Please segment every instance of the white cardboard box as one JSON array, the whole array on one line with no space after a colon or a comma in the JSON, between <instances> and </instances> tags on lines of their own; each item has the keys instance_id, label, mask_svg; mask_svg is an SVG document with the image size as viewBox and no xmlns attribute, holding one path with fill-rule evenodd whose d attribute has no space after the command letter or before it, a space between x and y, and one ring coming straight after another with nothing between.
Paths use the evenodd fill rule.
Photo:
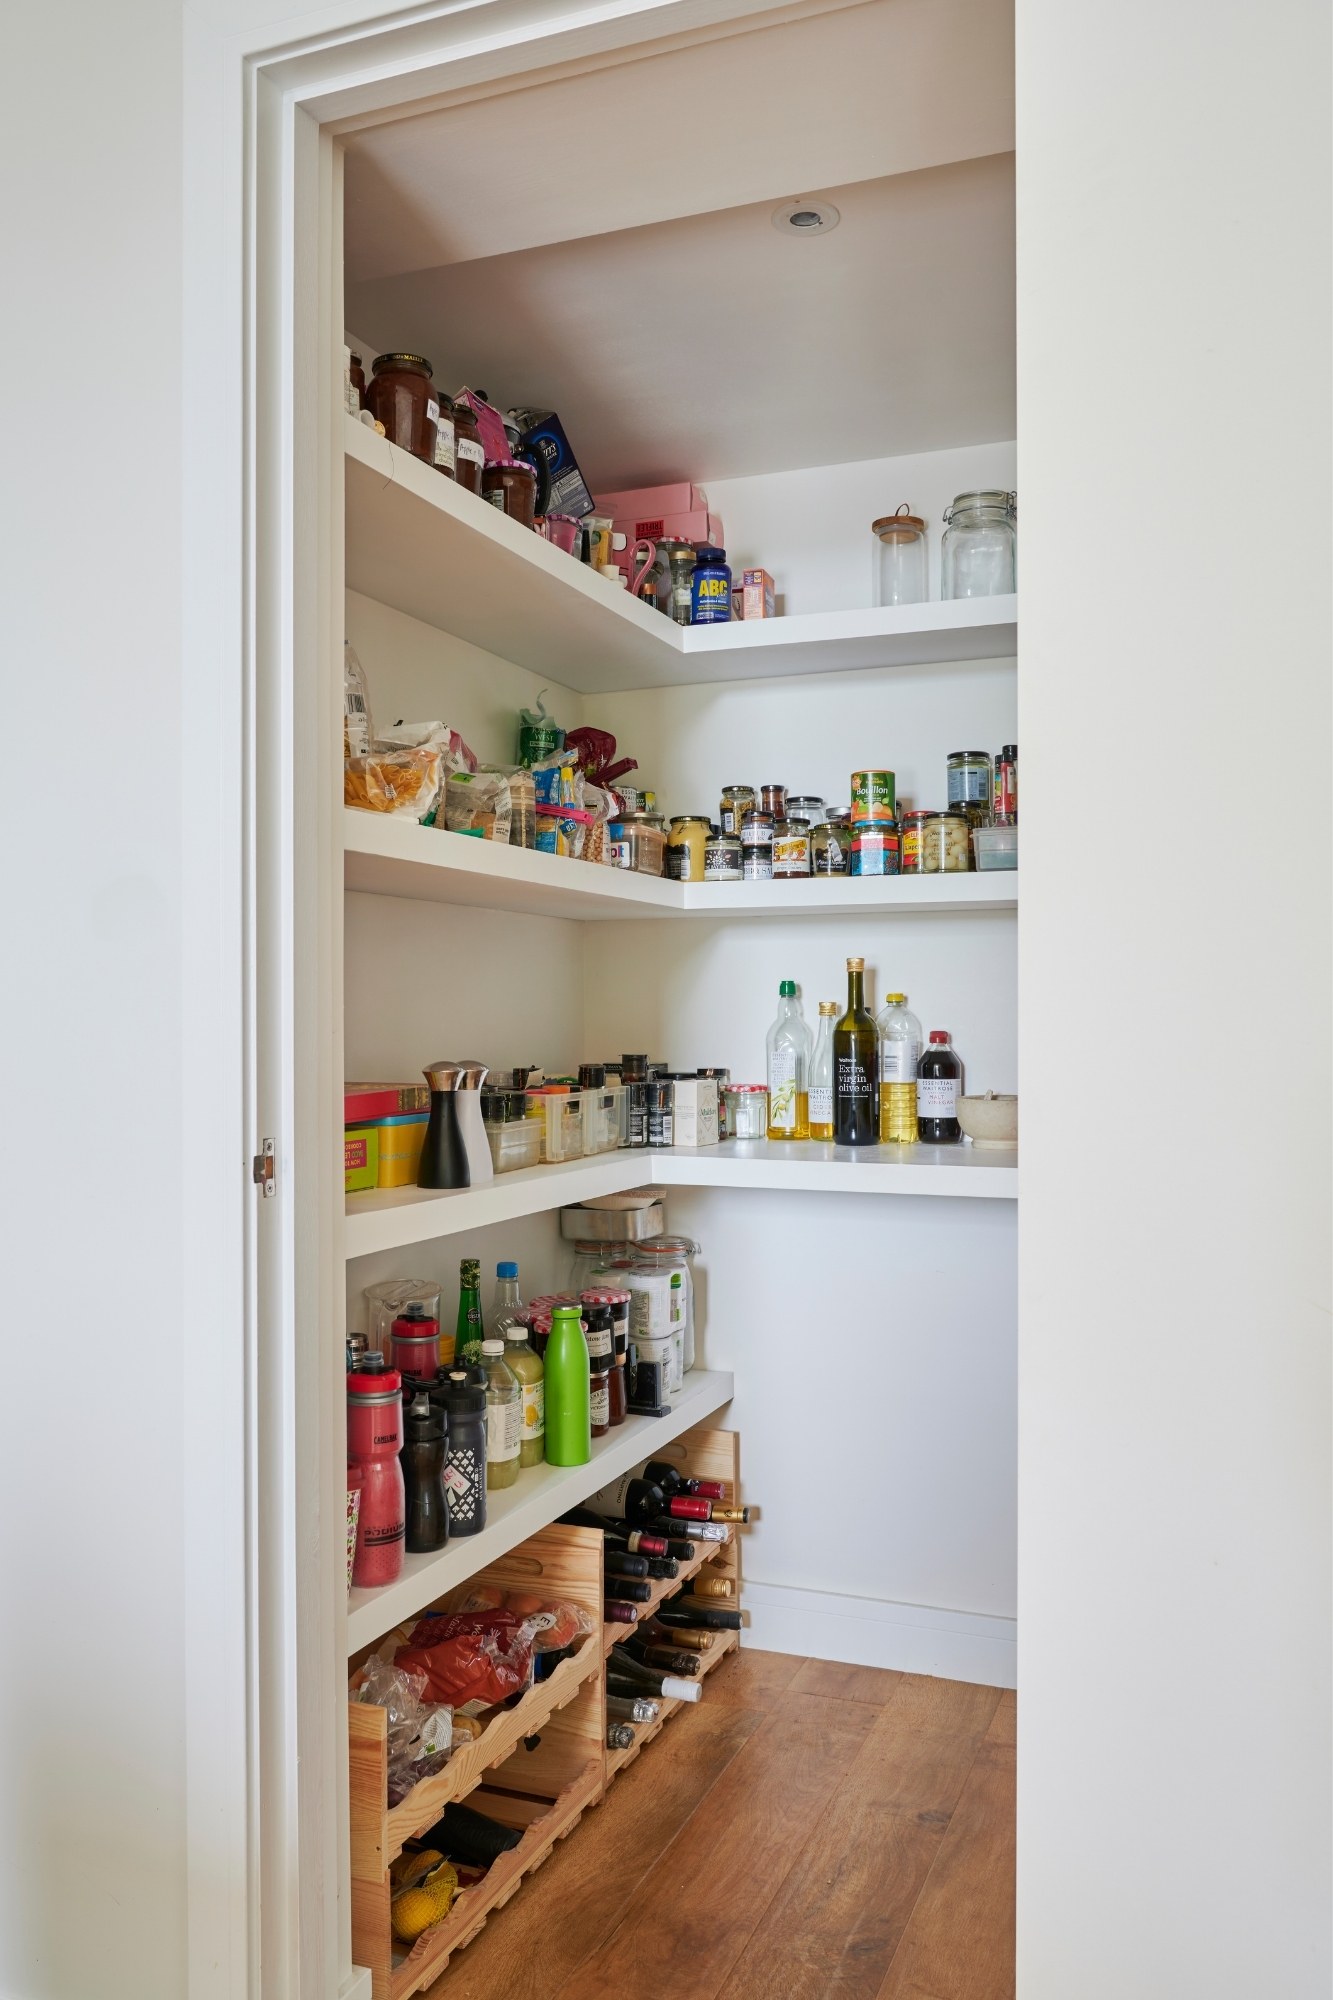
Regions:
<instances>
[{"instance_id":1,"label":"white cardboard box","mask_svg":"<svg viewBox=\"0 0 1333 2000\"><path fill-rule=\"evenodd\" d=\"M672 1143L679 1146L698 1147L716 1145L719 1141L719 1118L717 1078L683 1078L675 1080L673 1088L673 1126Z\"/></svg>"}]
</instances>

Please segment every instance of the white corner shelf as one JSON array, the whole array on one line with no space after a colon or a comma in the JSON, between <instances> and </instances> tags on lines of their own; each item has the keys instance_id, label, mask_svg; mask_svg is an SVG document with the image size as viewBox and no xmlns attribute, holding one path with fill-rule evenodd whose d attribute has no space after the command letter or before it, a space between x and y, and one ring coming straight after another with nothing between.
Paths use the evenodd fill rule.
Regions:
<instances>
[{"instance_id":1,"label":"white corner shelf","mask_svg":"<svg viewBox=\"0 0 1333 2000\"><path fill-rule=\"evenodd\" d=\"M679 628L412 456L394 447L350 415L345 415L346 582L349 588L576 690L591 693L647 687L1013 657L1017 647L1017 599L1012 596L891 608L809 613L768 621L703 628Z\"/></svg>"},{"instance_id":2,"label":"white corner shelf","mask_svg":"<svg viewBox=\"0 0 1333 2000\"><path fill-rule=\"evenodd\" d=\"M523 1470L514 1486L487 1494L487 1525L479 1534L455 1540L436 1554L407 1556L399 1579L378 1589L352 1589L348 1600L347 1651L351 1656L520 1544L661 1447L724 1407L733 1395L733 1374L695 1369L688 1374L666 1417L628 1417L623 1425L593 1441L591 1462L574 1468L544 1464Z\"/></svg>"},{"instance_id":3,"label":"white corner shelf","mask_svg":"<svg viewBox=\"0 0 1333 2000\"><path fill-rule=\"evenodd\" d=\"M409 1246L638 1187L694 1187L872 1195L897 1195L1014 1200L1018 1193L1017 1152L978 1149L968 1145L875 1146L861 1150L814 1142L792 1144L730 1141L715 1147L626 1150L499 1175L482 1186L442 1193L409 1188L348 1195L343 1245L347 1259Z\"/></svg>"},{"instance_id":4,"label":"white corner shelf","mask_svg":"<svg viewBox=\"0 0 1333 2000\"><path fill-rule=\"evenodd\" d=\"M410 820L344 807L344 888L407 899L585 920L695 916L715 918L944 913L1014 909L1017 903L1017 871L946 875L735 883L684 884L423 828Z\"/></svg>"}]
</instances>

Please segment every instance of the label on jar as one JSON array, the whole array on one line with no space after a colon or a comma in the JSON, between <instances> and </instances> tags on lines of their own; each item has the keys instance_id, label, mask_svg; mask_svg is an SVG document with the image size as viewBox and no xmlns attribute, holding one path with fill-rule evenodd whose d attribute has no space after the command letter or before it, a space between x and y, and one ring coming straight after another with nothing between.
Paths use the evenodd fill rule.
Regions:
<instances>
[{"instance_id":1,"label":"label on jar","mask_svg":"<svg viewBox=\"0 0 1333 2000\"><path fill-rule=\"evenodd\" d=\"M809 1093L809 1116L811 1125L831 1125L833 1121L833 1094L831 1084L811 1085Z\"/></svg>"},{"instance_id":2,"label":"label on jar","mask_svg":"<svg viewBox=\"0 0 1333 2000\"><path fill-rule=\"evenodd\" d=\"M956 1119L958 1082L956 1078L929 1077L917 1079L917 1090L918 1115L922 1118L933 1119Z\"/></svg>"},{"instance_id":3,"label":"label on jar","mask_svg":"<svg viewBox=\"0 0 1333 2000\"><path fill-rule=\"evenodd\" d=\"M772 848L767 846L762 848L747 848L743 854L742 877L746 880L771 880L773 876Z\"/></svg>"},{"instance_id":4,"label":"label on jar","mask_svg":"<svg viewBox=\"0 0 1333 2000\"><path fill-rule=\"evenodd\" d=\"M802 836L784 837L776 838L773 844L772 867L774 876L806 876L809 872L809 846L808 837Z\"/></svg>"},{"instance_id":5,"label":"label on jar","mask_svg":"<svg viewBox=\"0 0 1333 2000\"><path fill-rule=\"evenodd\" d=\"M903 872L922 872L921 833L919 823L904 829L901 838L901 866Z\"/></svg>"},{"instance_id":6,"label":"label on jar","mask_svg":"<svg viewBox=\"0 0 1333 2000\"><path fill-rule=\"evenodd\" d=\"M544 1381L522 1384L522 1435L525 1442L544 1435Z\"/></svg>"},{"instance_id":7,"label":"label on jar","mask_svg":"<svg viewBox=\"0 0 1333 2000\"><path fill-rule=\"evenodd\" d=\"M793 1049L778 1047L770 1054L768 1067L769 1105L769 1128L793 1133L797 1125L797 1070L796 1053Z\"/></svg>"},{"instance_id":8,"label":"label on jar","mask_svg":"<svg viewBox=\"0 0 1333 2000\"><path fill-rule=\"evenodd\" d=\"M949 769L947 776L947 795L949 806L971 803L990 804L991 776L988 768L981 765L973 767Z\"/></svg>"},{"instance_id":9,"label":"label on jar","mask_svg":"<svg viewBox=\"0 0 1333 2000\"><path fill-rule=\"evenodd\" d=\"M486 1455L488 1463L501 1463L517 1458L521 1446L522 1412L521 1398L517 1396L505 1402L487 1402L487 1444Z\"/></svg>"},{"instance_id":10,"label":"label on jar","mask_svg":"<svg viewBox=\"0 0 1333 2000\"><path fill-rule=\"evenodd\" d=\"M434 463L451 473L455 471L455 436L452 423L447 419L437 420L436 443Z\"/></svg>"},{"instance_id":11,"label":"label on jar","mask_svg":"<svg viewBox=\"0 0 1333 2000\"><path fill-rule=\"evenodd\" d=\"M503 485L497 485L486 497L492 505L502 512L506 511L506 492Z\"/></svg>"},{"instance_id":12,"label":"label on jar","mask_svg":"<svg viewBox=\"0 0 1333 2000\"><path fill-rule=\"evenodd\" d=\"M456 443L456 455L458 459L484 467L485 458L484 449L480 443L463 437L458 437Z\"/></svg>"},{"instance_id":13,"label":"label on jar","mask_svg":"<svg viewBox=\"0 0 1333 2000\"><path fill-rule=\"evenodd\" d=\"M741 858L734 848L719 845L706 845L704 859L704 880L742 880Z\"/></svg>"},{"instance_id":14,"label":"label on jar","mask_svg":"<svg viewBox=\"0 0 1333 2000\"><path fill-rule=\"evenodd\" d=\"M613 1338L611 1326L600 1327L588 1324L586 1330L586 1341L590 1358L609 1360L613 1352Z\"/></svg>"},{"instance_id":15,"label":"label on jar","mask_svg":"<svg viewBox=\"0 0 1333 2000\"><path fill-rule=\"evenodd\" d=\"M668 1110L651 1109L648 1114L647 1134L649 1147L670 1147L673 1143L673 1114Z\"/></svg>"},{"instance_id":16,"label":"label on jar","mask_svg":"<svg viewBox=\"0 0 1333 2000\"><path fill-rule=\"evenodd\" d=\"M822 875L840 874L847 872L847 857L836 838L831 838L827 844L812 848L812 865L814 873Z\"/></svg>"},{"instance_id":17,"label":"label on jar","mask_svg":"<svg viewBox=\"0 0 1333 2000\"><path fill-rule=\"evenodd\" d=\"M886 1038L881 1045L881 1083L911 1082L916 1079L919 1051L919 1045L915 1039Z\"/></svg>"},{"instance_id":18,"label":"label on jar","mask_svg":"<svg viewBox=\"0 0 1333 2000\"><path fill-rule=\"evenodd\" d=\"M428 399L426 409L427 417L430 422L437 422L439 415L439 406L438 401L433 398Z\"/></svg>"},{"instance_id":19,"label":"label on jar","mask_svg":"<svg viewBox=\"0 0 1333 2000\"><path fill-rule=\"evenodd\" d=\"M595 1380L590 1383L590 1427L595 1430L608 1428L610 1423L609 1396L609 1385L604 1379L600 1384Z\"/></svg>"}]
</instances>

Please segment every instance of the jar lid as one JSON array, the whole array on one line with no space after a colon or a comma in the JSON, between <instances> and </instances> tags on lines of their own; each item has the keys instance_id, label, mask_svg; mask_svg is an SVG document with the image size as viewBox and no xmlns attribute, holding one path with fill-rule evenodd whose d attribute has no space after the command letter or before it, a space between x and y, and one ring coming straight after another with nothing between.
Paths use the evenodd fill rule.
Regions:
<instances>
[{"instance_id":1,"label":"jar lid","mask_svg":"<svg viewBox=\"0 0 1333 2000\"><path fill-rule=\"evenodd\" d=\"M1016 492L996 489L959 493L944 514L945 523L949 523L955 513L982 511L1009 513L1016 513Z\"/></svg>"},{"instance_id":2,"label":"jar lid","mask_svg":"<svg viewBox=\"0 0 1333 2000\"><path fill-rule=\"evenodd\" d=\"M498 469L504 471L521 470L536 481L536 472L533 466L525 460L502 456L487 459L484 466L487 471Z\"/></svg>"},{"instance_id":3,"label":"jar lid","mask_svg":"<svg viewBox=\"0 0 1333 2000\"><path fill-rule=\"evenodd\" d=\"M966 815L952 808L946 809L935 809L919 814L912 815L912 817L933 820L952 820L959 824L967 825Z\"/></svg>"},{"instance_id":4,"label":"jar lid","mask_svg":"<svg viewBox=\"0 0 1333 2000\"><path fill-rule=\"evenodd\" d=\"M947 1043L949 1039L948 1031L940 1030L933 1030L929 1032L929 1039L931 1043Z\"/></svg>"},{"instance_id":5,"label":"jar lid","mask_svg":"<svg viewBox=\"0 0 1333 2000\"><path fill-rule=\"evenodd\" d=\"M395 369L403 367L422 370L430 377L433 373L432 366L426 358L417 354L401 351L389 352L376 356L372 363L372 373L377 373L382 369Z\"/></svg>"},{"instance_id":6,"label":"jar lid","mask_svg":"<svg viewBox=\"0 0 1333 2000\"><path fill-rule=\"evenodd\" d=\"M861 818L852 822L853 833L865 831L891 833L897 833L897 823L891 819L873 818Z\"/></svg>"},{"instance_id":7,"label":"jar lid","mask_svg":"<svg viewBox=\"0 0 1333 2000\"><path fill-rule=\"evenodd\" d=\"M1007 744L1001 747L1000 757L1002 761L1017 761L1017 744Z\"/></svg>"},{"instance_id":8,"label":"jar lid","mask_svg":"<svg viewBox=\"0 0 1333 2000\"><path fill-rule=\"evenodd\" d=\"M767 1094L767 1084L729 1084L723 1086L724 1092L734 1094L756 1094L760 1093Z\"/></svg>"},{"instance_id":9,"label":"jar lid","mask_svg":"<svg viewBox=\"0 0 1333 2000\"><path fill-rule=\"evenodd\" d=\"M905 824L908 820L918 822L936 816L930 809L914 809L913 810L903 811L900 816L900 821Z\"/></svg>"},{"instance_id":10,"label":"jar lid","mask_svg":"<svg viewBox=\"0 0 1333 2000\"><path fill-rule=\"evenodd\" d=\"M754 787L747 784L727 784L722 787L724 795L755 796Z\"/></svg>"},{"instance_id":11,"label":"jar lid","mask_svg":"<svg viewBox=\"0 0 1333 2000\"><path fill-rule=\"evenodd\" d=\"M976 759L989 761L990 753L983 750L959 750L948 753L948 761L952 762L956 759Z\"/></svg>"},{"instance_id":12,"label":"jar lid","mask_svg":"<svg viewBox=\"0 0 1333 2000\"><path fill-rule=\"evenodd\" d=\"M726 556L726 549L710 545L703 545L697 550L696 563L702 565L725 562Z\"/></svg>"},{"instance_id":13,"label":"jar lid","mask_svg":"<svg viewBox=\"0 0 1333 2000\"><path fill-rule=\"evenodd\" d=\"M886 517L881 517L872 522L872 532L885 541L908 541L925 532L926 524L924 519L908 512L908 503L901 503L895 513Z\"/></svg>"},{"instance_id":14,"label":"jar lid","mask_svg":"<svg viewBox=\"0 0 1333 2000\"><path fill-rule=\"evenodd\" d=\"M683 814L674 816L670 820L671 827L698 824L711 825L711 821L703 814Z\"/></svg>"}]
</instances>

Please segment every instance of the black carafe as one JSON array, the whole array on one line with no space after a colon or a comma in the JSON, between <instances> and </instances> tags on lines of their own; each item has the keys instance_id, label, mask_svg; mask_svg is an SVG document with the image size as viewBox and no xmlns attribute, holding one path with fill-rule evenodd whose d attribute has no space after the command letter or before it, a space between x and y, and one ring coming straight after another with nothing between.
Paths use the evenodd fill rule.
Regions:
<instances>
[{"instance_id":1,"label":"black carafe","mask_svg":"<svg viewBox=\"0 0 1333 2000\"><path fill-rule=\"evenodd\" d=\"M405 1490L406 1552L425 1553L445 1548L448 1538L448 1509L442 1480L446 1451L446 1419L444 1411L430 1399L423 1384L404 1415L404 1443L400 1454Z\"/></svg>"},{"instance_id":2,"label":"black carafe","mask_svg":"<svg viewBox=\"0 0 1333 2000\"><path fill-rule=\"evenodd\" d=\"M459 1118L458 1093L470 1071L465 1063L440 1061L423 1070L431 1091L429 1120L419 1166L417 1186L423 1189L464 1189L471 1184L465 1140Z\"/></svg>"}]
</instances>

